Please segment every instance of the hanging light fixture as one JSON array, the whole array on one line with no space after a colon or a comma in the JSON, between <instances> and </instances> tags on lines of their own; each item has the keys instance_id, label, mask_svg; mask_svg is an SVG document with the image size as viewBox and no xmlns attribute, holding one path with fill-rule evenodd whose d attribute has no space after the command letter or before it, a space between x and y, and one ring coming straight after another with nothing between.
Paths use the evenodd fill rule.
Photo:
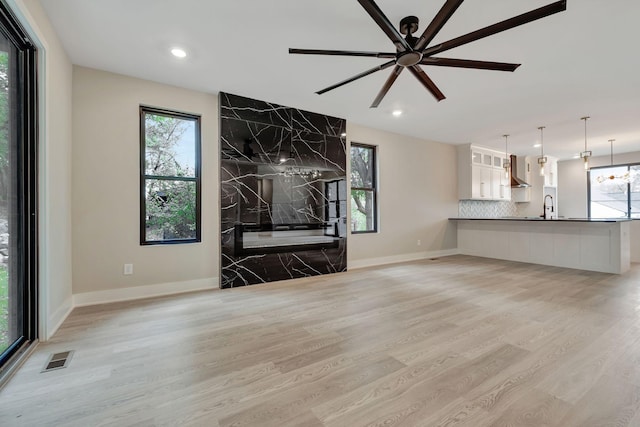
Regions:
<instances>
[{"instance_id":1,"label":"hanging light fixture","mask_svg":"<svg viewBox=\"0 0 640 427\"><path fill-rule=\"evenodd\" d=\"M537 128L540 130L541 138L540 136L541 157L538 158L537 161L540 167L540 176L544 176L545 173L544 169L545 165L547 162L547 158L544 154L543 135L543 130L546 126L541 126Z\"/></svg>"},{"instance_id":2,"label":"hanging light fixture","mask_svg":"<svg viewBox=\"0 0 640 427\"><path fill-rule=\"evenodd\" d=\"M502 135L505 139L505 157L503 163L503 167L505 171L505 178L509 179L510 175L510 167L511 169L510 158L508 152L508 134Z\"/></svg>"},{"instance_id":3,"label":"hanging light fixture","mask_svg":"<svg viewBox=\"0 0 640 427\"><path fill-rule=\"evenodd\" d=\"M586 172L589 168L589 157L593 156L592 155L592 152L587 150L587 121L590 117L589 116L585 116L580 119L584 121L585 131L585 146L584 151L580 153L580 157L583 159L584 163L584 168Z\"/></svg>"},{"instance_id":4,"label":"hanging light fixture","mask_svg":"<svg viewBox=\"0 0 640 427\"><path fill-rule=\"evenodd\" d=\"M605 175L600 175L596 177L596 181L600 184L607 183L613 181L618 183L627 184L631 181L632 177L631 171L627 169L627 172L617 175L613 174ZM615 139L611 139L607 141L610 143L610 166L613 166L613 142L615 142Z\"/></svg>"}]
</instances>

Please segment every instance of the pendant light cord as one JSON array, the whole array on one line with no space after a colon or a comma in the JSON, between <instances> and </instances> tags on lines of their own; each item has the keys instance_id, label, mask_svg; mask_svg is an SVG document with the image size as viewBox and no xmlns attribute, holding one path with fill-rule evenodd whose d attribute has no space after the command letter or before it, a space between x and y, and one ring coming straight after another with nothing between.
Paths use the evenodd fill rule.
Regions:
<instances>
[{"instance_id":1,"label":"pendant light cord","mask_svg":"<svg viewBox=\"0 0 640 427\"><path fill-rule=\"evenodd\" d=\"M585 116L580 119L584 121L584 144L584 153L587 153L587 120L591 117L589 116Z\"/></svg>"},{"instance_id":2,"label":"pendant light cord","mask_svg":"<svg viewBox=\"0 0 640 427\"><path fill-rule=\"evenodd\" d=\"M502 136L505 138L505 157L508 161L508 136L510 135L506 134Z\"/></svg>"},{"instance_id":3,"label":"pendant light cord","mask_svg":"<svg viewBox=\"0 0 640 427\"><path fill-rule=\"evenodd\" d=\"M613 143L615 140L616 139L611 139L609 140L610 144L610 165L613 165Z\"/></svg>"},{"instance_id":4,"label":"pendant light cord","mask_svg":"<svg viewBox=\"0 0 640 427\"><path fill-rule=\"evenodd\" d=\"M584 122L584 131L585 139L584 137L585 142L584 149L585 153L587 150L587 121L589 117L585 117L583 118Z\"/></svg>"}]
</instances>

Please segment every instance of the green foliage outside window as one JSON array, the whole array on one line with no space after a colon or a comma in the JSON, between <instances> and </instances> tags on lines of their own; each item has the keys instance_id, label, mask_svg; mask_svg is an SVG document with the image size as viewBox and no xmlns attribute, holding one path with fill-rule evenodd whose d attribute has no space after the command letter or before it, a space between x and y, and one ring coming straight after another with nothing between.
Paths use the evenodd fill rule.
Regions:
<instances>
[{"instance_id":1,"label":"green foliage outside window","mask_svg":"<svg viewBox=\"0 0 640 427\"><path fill-rule=\"evenodd\" d=\"M144 242L160 242L170 240L197 240L199 236L198 211L199 207L198 184L199 131L197 117L175 117L165 113L157 113L148 110L144 116L144 181L145 203Z\"/></svg>"},{"instance_id":2,"label":"green foliage outside window","mask_svg":"<svg viewBox=\"0 0 640 427\"><path fill-rule=\"evenodd\" d=\"M0 52L0 199L2 214L5 215L7 197L9 189L9 178L8 174L9 170L9 116L9 83L8 66L9 54L6 52Z\"/></svg>"},{"instance_id":3,"label":"green foliage outside window","mask_svg":"<svg viewBox=\"0 0 640 427\"><path fill-rule=\"evenodd\" d=\"M0 353L9 346L9 331L8 322L9 314L8 281L8 273L5 266L0 265Z\"/></svg>"},{"instance_id":4,"label":"green foliage outside window","mask_svg":"<svg viewBox=\"0 0 640 427\"><path fill-rule=\"evenodd\" d=\"M375 171L375 147L364 145L352 144L351 149L351 195L352 199L351 208L351 228L352 232L369 232L376 231Z\"/></svg>"},{"instance_id":5,"label":"green foliage outside window","mask_svg":"<svg viewBox=\"0 0 640 427\"><path fill-rule=\"evenodd\" d=\"M7 223L8 219L8 198L10 182L9 145L9 72L8 66L9 60L9 54L6 52L0 52L0 222ZM10 344L9 331L9 286L8 272L5 265L0 264L0 353L6 349Z\"/></svg>"}]
</instances>

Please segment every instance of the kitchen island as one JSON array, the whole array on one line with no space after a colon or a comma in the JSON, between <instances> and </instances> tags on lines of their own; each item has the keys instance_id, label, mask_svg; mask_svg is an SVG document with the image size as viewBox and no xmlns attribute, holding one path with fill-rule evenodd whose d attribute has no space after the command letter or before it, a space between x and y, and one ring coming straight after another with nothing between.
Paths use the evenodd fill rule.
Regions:
<instances>
[{"instance_id":1,"label":"kitchen island","mask_svg":"<svg viewBox=\"0 0 640 427\"><path fill-rule=\"evenodd\" d=\"M536 217L505 217L503 218L449 218L457 223L457 239L459 253L468 255L601 272L620 274L627 272L630 268L630 219L596 219L574 218L546 220Z\"/></svg>"}]
</instances>

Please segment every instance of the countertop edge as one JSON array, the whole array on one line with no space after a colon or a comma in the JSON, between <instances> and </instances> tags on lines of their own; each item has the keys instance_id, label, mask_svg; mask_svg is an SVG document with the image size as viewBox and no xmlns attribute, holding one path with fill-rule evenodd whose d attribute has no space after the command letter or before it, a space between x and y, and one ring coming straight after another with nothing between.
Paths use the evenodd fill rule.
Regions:
<instances>
[{"instance_id":1,"label":"countertop edge","mask_svg":"<svg viewBox=\"0 0 640 427\"><path fill-rule=\"evenodd\" d=\"M596 219L584 218L562 218L545 220L541 218L513 217L488 218L484 217L474 217L468 218L456 217L452 217L447 220L456 221L466 220L475 221L516 221L539 222L575 222L598 223L615 223L632 221L632 219L626 218Z\"/></svg>"}]
</instances>

